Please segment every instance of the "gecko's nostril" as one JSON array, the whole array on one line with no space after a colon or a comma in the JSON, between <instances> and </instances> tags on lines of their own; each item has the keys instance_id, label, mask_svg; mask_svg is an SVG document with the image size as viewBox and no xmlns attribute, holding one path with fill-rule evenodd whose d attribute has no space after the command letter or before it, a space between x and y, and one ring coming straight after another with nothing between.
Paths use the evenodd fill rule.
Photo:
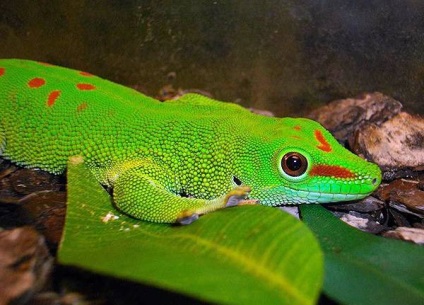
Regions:
<instances>
[{"instance_id":1,"label":"gecko's nostril","mask_svg":"<svg viewBox=\"0 0 424 305\"><path fill-rule=\"evenodd\" d=\"M376 185L378 180L379 179L375 178L372 180L372 184L375 185Z\"/></svg>"}]
</instances>

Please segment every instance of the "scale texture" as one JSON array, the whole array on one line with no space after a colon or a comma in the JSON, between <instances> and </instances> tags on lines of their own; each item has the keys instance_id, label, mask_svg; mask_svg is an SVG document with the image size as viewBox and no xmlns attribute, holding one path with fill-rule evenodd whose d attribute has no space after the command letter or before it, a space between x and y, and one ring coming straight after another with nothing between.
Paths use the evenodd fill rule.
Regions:
<instances>
[{"instance_id":1,"label":"scale texture","mask_svg":"<svg viewBox=\"0 0 424 305\"><path fill-rule=\"evenodd\" d=\"M196 94L188 94L176 100L160 102L131 89L100 78L88 73L27 60L5 59L0 61L0 156L22 166L41 169L56 174L63 173L70 157L80 156L99 182L113 190L113 202L118 209L136 218L157 222L176 222L187 224L197 219L199 215L224 207L241 204L259 204L271 206L283 204L322 203L360 199L372 193L382 180L379 168L346 150L317 122L301 118L276 118L257 115L236 104L221 102Z\"/></svg>"}]
</instances>

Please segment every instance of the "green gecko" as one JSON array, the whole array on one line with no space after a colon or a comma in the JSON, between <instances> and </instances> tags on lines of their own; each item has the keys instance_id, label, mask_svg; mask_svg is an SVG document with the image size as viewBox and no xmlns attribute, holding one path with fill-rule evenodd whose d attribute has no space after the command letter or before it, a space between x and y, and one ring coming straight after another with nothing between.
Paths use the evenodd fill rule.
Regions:
<instances>
[{"instance_id":1,"label":"green gecko","mask_svg":"<svg viewBox=\"0 0 424 305\"><path fill-rule=\"evenodd\" d=\"M381 172L377 165L364 160L345 149L317 122L302 118L276 118L257 115L236 104L220 102L200 95L188 94L176 100L160 102L131 89L100 78L88 73L28 60L6 59L0 61L0 156L22 166L41 169L56 174L63 173L71 156L82 156L85 165L102 185L112 188L113 204L123 212L135 218L156 222L189 224L203 214L225 207L246 203L274 206L284 204L325 203L360 199L372 193L381 182Z\"/></svg>"}]
</instances>

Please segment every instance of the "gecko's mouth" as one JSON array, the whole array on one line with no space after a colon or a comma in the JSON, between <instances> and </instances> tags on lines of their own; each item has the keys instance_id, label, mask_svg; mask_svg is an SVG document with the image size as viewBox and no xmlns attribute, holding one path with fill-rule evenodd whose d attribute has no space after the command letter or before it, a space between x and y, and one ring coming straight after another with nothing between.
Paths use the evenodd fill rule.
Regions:
<instances>
[{"instance_id":1,"label":"gecko's mouth","mask_svg":"<svg viewBox=\"0 0 424 305\"><path fill-rule=\"evenodd\" d=\"M330 203L334 202L347 201L358 200L364 198L370 194L370 192L364 193L347 194L341 193L335 193L315 192L301 191L297 191L297 196L301 203Z\"/></svg>"},{"instance_id":2,"label":"gecko's mouth","mask_svg":"<svg viewBox=\"0 0 424 305\"><path fill-rule=\"evenodd\" d=\"M372 193L374 189L361 190L357 190L356 192L351 191L341 192L321 192L314 190L309 191L307 190L302 190L281 186L275 186L277 187L265 188L255 194L254 190L252 191L251 196L253 198L259 197L258 198L262 204L267 205L296 204L310 204L317 203L319 204L358 200L366 197Z\"/></svg>"},{"instance_id":3,"label":"gecko's mouth","mask_svg":"<svg viewBox=\"0 0 424 305\"><path fill-rule=\"evenodd\" d=\"M339 193L335 194L331 193L315 193L309 192L307 196L307 201L303 203L330 203L344 201L349 201L358 200L364 198L370 194L371 193L357 194L343 194Z\"/></svg>"}]
</instances>

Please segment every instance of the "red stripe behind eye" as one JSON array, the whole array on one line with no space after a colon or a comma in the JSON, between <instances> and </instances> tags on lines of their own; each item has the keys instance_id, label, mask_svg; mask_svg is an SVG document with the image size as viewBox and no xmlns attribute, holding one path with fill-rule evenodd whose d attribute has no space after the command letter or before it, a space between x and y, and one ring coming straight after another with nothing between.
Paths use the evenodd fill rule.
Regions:
<instances>
[{"instance_id":1,"label":"red stripe behind eye","mask_svg":"<svg viewBox=\"0 0 424 305\"><path fill-rule=\"evenodd\" d=\"M354 178L355 176L356 175L349 170L345 168L340 166L320 165L314 165L309 174L312 176L323 176L339 178Z\"/></svg>"},{"instance_id":2,"label":"red stripe behind eye","mask_svg":"<svg viewBox=\"0 0 424 305\"><path fill-rule=\"evenodd\" d=\"M314 134L316 139L317 139L320 144L321 145L317 145L317 148L321 150L326 152L330 152L332 151L332 147L330 145L326 140L324 136L320 130L315 130Z\"/></svg>"},{"instance_id":3,"label":"red stripe behind eye","mask_svg":"<svg viewBox=\"0 0 424 305\"><path fill-rule=\"evenodd\" d=\"M5 68L1 68L0 66L0 76L3 76L5 73Z\"/></svg>"}]
</instances>

